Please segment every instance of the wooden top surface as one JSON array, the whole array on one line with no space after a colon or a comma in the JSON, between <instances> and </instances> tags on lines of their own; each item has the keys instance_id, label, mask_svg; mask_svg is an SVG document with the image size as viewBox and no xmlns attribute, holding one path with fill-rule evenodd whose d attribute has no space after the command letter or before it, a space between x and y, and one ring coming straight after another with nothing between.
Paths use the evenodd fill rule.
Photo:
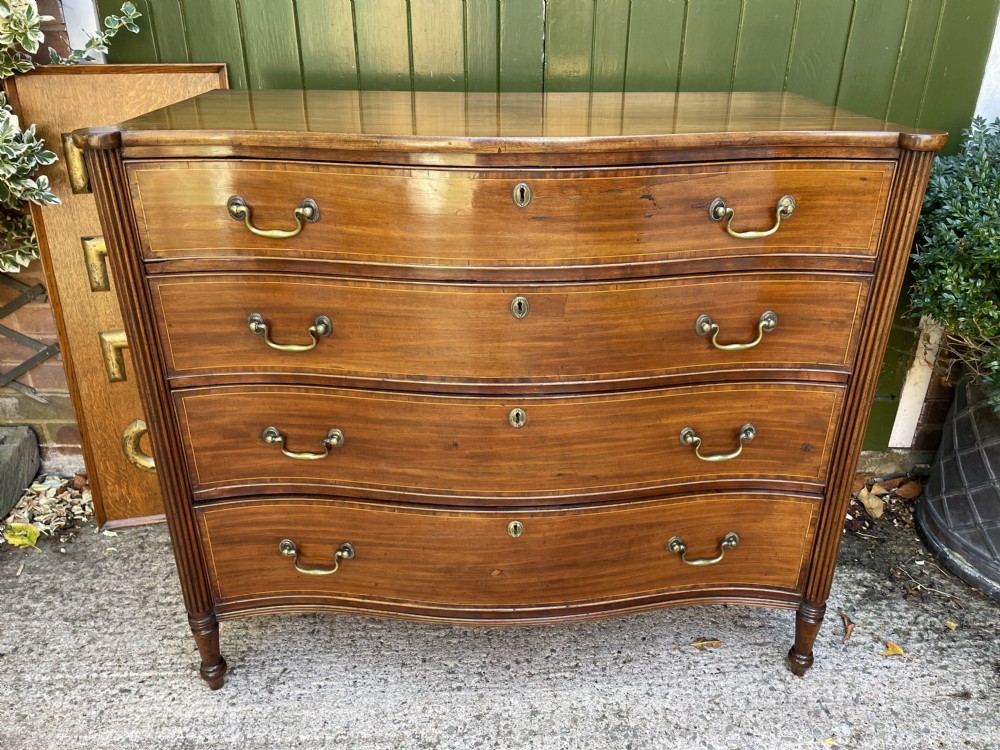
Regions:
<instances>
[{"instance_id":1,"label":"wooden top surface","mask_svg":"<svg viewBox=\"0 0 1000 750\"><path fill-rule=\"evenodd\" d=\"M226 90L210 92L112 127L78 131L77 142L84 148L216 147L221 157L228 150L262 145L312 149L373 149L381 151L429 150L472 153L533 152L554 148L564 152L599 150L653 150L733 146L815 144L820 138L827 144L866 147L899 147L915 150L935 150L944 145L947 135L939 132L917 130L860 115L793 94L748 92L720 93L474 93L383 91Z\"/></svg>"}]
</instances>

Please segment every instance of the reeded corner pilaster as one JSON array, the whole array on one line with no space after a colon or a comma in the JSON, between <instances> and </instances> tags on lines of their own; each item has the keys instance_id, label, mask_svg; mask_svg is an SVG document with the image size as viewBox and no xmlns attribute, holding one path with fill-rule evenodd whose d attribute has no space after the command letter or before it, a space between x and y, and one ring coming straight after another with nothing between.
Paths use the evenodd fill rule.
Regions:
<instances>
[{"instance_id":1,"label":"reeded corner pilaster","mask_svg":"<svg viewBox=\"0 0 1000 750\"><path fill-rule=\"evenodd\" d=\"M154 308L145 279L145 270L129 179L121 150L113 146L119 142L111 130L90 138L85 131L76 131L74 138L85 147L85 158L93 187L115 287L122 306L125 331L148 427L148 434L155 457L156 474L162 496L186 609L190 614L190 624L202 657L201 675L214 690L222 686L226 665L219 652L219 635L208 571L202 552L197 519L184 466L183 448L165 374L166 368L156 328Z\"/></svg>"}]
</instances>

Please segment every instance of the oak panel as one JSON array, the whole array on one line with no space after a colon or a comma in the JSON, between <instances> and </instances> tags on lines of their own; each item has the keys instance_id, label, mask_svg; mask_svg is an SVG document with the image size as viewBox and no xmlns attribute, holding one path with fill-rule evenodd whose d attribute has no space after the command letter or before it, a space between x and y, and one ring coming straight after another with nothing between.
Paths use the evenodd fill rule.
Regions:
<instances>
[{"instance_id":1,"label":"oak panel","mask_svg":"<svg viewBox=\"0 0 1000 750\"><path fill-rule=\"evenodd\" d=\"M46 275L47 288L58 327L62 355L78 425L99 524L114 524L161 515L163 507L155 475L141 472L127 462L120 447L122 430L143 411L137 388L133 381L109 382L102 357L99 332L122 330L122 318L113 282L107 291L91 291L82 239L103 234L93 194L73 194L62 153L58 162L43 170L62 204L31 208ZM62 134L84 125L107 124L225 85L225 69L218 65L104 66L48 67L8 80L15 106L23 121L36 123L39 136L56 151ZM130 351L123 352L128 378L133 376ZM150 452L148 441L143 440L142 449Z\"/></svg>"},{"instance_id":2,"label":"oak panel","mask_svg":"<svg viewBox=\"0 0 1000 750\"><path fill-rule=\"evenodd\" d=\"M865 306L870 278L866 275L824 274L735 274L593 284L431 284L243 273L237 274L197 274L151 278L150 283L169 375L176 380L210 373L222 378L237 375L325 376L430 385L478 385L561 384L600 380L606 390L624 381L757 368L784 370L787 378L797 370L827 370L826 379L845 379L853 360L857 322ZM310 344L309 328L321 314L332 321L332 333L307 352L278 351L249 330L247 319L257 312L268 322L270 339L278 344ZM707 313L720 328L719 345L752 342L757 335L759 318L766 311L776 312L779 324L752 349L724 352L712 346L709 335L697 335L696 320ZM515 297L525 297L528 314L518 320L510 310Z\"/></svg>"},{"instance_id":3,"label":"oak panel","mask_svg":"<svg viewBox=\"0 0 1000 750\"><path fill-rule=\"evenodd\" d=\"M578 510L507 512L442 511L338 501L264 500L209 505L199 509L198 520L218 606L252 599L259 607L283 602L300 606L345 603L364 608L448 608L466 615L516 619L530 611L543 617L547 608L560 607L548 616L568 616L565 608L600 602L607 609L671 592L698 589L705 595L728 587L797 589L815 521L817 504L805 498L750 495L721 495ZM288 538L297 543L302 567L330 567L334 553L345 540L353 545L357 554L330 576L303 575L278 550L280 540ZM741 542L717 565L698 567L686 565L666 547L670 538L680 536L688 546L688 558L715 557L724 534L736 530ZM514 539L506 531L511 520L523 523L523 535Z\"/></svg>"},{"instance_id":4,"label":"oak panel","mask_svg":"<svg viewBox=\"0 0 1000 750\"><path fill-rule=\"evenodd\" d=\"M323 258L405 266L520 267L627 264L679 258L727 257L774 253L798 253L875 255L893 169L890 162L806 161L730 163L619 170L477 171L336 166L293 163L192 162L140 163L129 169L147 259L269 257ZM226 202L236 194L247 200L256 227L288 230L295 226L293 211L308 197L320 207L320 219L289 240L256 236L227 213ZM736 239L708 215L710 203L721 196L735 212L733 228L738 231L769 229L774 225L777 200L788 193L798 202L795 212L773 235L762 239ZM514 206L512 191L522 181L533 191L529 206Z\"/></svg>"},{"instance_id":5,"label":"oak panel","mask_svg":"<svg viewBox=\"0 0 1000 750\"><path fill-rule=\"evenodd\" d=\"M809 484L815 490L823 481L843 396L842 386L738 383L565 397L489 397L447 396L288 386L224 386L181 390L173 393L193 491L202 495L276 491L293 484L302 492L316 491L390 495L454 503L462 497L525 503L552 498L612 497L700 482L714 484L750 479L768 486L784 483ZM738 447L737 433L745 423L753 423L758 434L737 459L717 463L698 460L692 447L680 443L681 430L691 426L702 439L702 455L729 454ZM283 433L288 451L322 453L322 442L331 429L340 429L346 441L322 461L287 458L278 446L265 444L261 433L271 425ZM524 409L527 421L518 429L508 419L514 408Z\"/></svg>"}]
</instances>

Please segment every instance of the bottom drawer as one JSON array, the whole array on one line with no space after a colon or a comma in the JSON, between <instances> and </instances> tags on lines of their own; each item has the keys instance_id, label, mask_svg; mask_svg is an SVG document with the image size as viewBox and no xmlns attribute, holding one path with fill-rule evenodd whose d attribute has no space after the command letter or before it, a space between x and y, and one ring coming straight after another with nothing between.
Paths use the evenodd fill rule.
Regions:
<instances>
[{"instance_id":1,"label":"bottom drawer","mask_svg":"<svg viewBox=\"0 0 1000 750\"><path fill-rule=\"evenodd\" d=\"M816 499L758 494L722 494L718 495L558 510L522 511L456 511L329 500L280 499L227 501L199 507L198 517L219 614L242 609L313 609L329 606L454 620L564 618L578 611L646 606L660 599L697 595L751 600L755 590L797 590L811 547L818 507ZM706 562L719 556L727 533L735 532L740 540L714 564L688 565L668 543L675 536L684 541L687 560ZM346 541L354 556L339 561L336 573L316 574L334 568L334 556ZM282 540L291 540L295 550L281 552Z\"/></svg>"}]
</instances>

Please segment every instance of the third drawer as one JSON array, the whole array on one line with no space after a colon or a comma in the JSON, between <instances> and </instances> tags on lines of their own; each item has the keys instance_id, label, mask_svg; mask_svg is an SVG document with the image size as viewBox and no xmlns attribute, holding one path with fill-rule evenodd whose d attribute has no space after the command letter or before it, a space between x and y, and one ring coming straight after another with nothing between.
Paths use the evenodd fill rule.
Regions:
<instances>
[{"instance_id":1,"label":"third drawer","mask_svg":"<svg viewBox=\"0 0 1000 750\"><path fill-rule=\"evenodd\" d=\"M830 461L830 449L843 404L843 386L776 382L712 384L589 395L530 397L484 397L433 395L295 386L227 386L186 389L174 393L181 438L186 446L190 479L197 498L294 491L450 504L515 505L570 503L634 496L696 485L719 488L758 486L820 493Z\"/></svg>"}]
</instances>

